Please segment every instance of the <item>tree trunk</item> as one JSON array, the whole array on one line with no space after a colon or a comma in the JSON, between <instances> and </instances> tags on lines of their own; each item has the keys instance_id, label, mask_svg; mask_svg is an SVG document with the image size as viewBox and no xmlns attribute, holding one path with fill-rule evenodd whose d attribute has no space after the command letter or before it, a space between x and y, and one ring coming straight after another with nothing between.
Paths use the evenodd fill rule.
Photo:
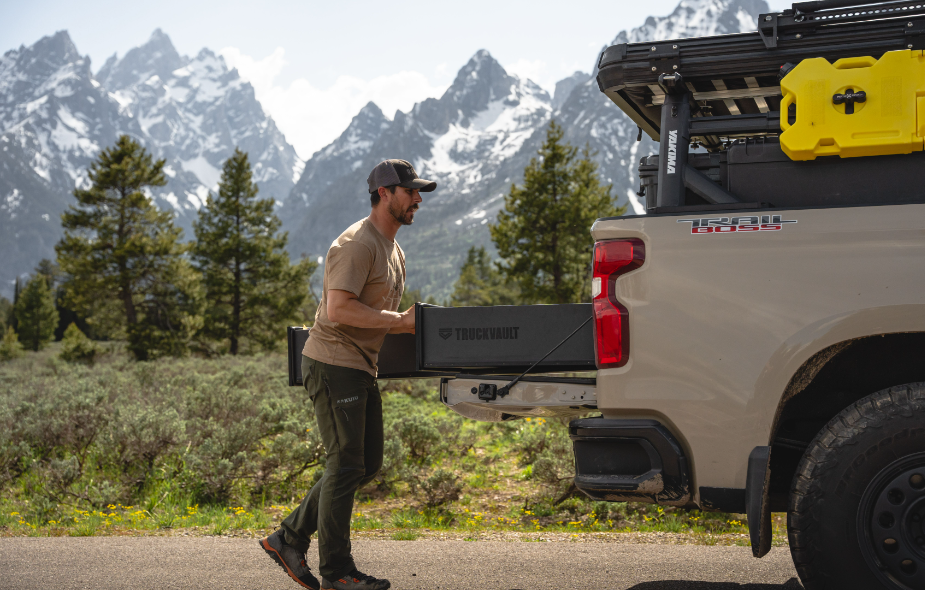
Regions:
<instances>
[{"instance_id":1,"label":"tree trunk","mask_svg":"<svg viewBox=\"0 0 925 590\"><path fill-rule=\"evenodd\" d=\"M241 297L241 259L238 252L235 257L234 283L233 292L233 301L230 352L233 355L237 355L240 335ZM241 232L240 227L240 207L236 208L235 220L237 236L240 237Z\"/></svg>"}]
</instances>

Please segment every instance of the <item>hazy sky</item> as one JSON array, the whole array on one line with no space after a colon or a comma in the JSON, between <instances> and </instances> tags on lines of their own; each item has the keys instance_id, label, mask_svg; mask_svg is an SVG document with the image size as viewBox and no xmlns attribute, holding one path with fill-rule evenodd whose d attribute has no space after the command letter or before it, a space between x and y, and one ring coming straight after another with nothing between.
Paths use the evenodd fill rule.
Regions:
<instances>
[{"instance_id":1,"label":"hazy sky","mask_svg":"<svg viewBox=\"0 0 925 590\"><path fill-rule=\"evenodd\" d=\"M407 110L417 101L442 94L460 68L478 49L487 49L508 71L530 78L551 92L556 81L578 70L589 72L598 53L619 31L641 25L647 16L670 14L679 0L624 1L588 0L515 2L469 0L464 3L408 0L327 2L270 0L264 2L172 0L142 2L119 0L31 0L27 2L5 1L0 13L0 51L31 44L44 36L66 28L82 54L90 54L95 72L110 54L124 52L146 41L156 27L168 34L180 53L193 56L204 46L220 53L254 85L259 99L304 159L339 135L352 117L369 100L375 101L390 118L396 109ZM784 9L789 3L770 0L771 9Z\"/></svg>"}]
</instances>

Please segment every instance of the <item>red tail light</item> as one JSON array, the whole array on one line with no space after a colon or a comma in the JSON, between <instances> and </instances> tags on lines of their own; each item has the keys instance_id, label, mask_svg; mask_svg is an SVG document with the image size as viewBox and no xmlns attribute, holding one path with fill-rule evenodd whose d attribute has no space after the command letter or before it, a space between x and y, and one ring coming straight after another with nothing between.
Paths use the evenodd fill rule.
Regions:
<instances>
[{"instance_id":1,"label":"red tail light","mask_svg":"<svg viewBox=\"0 0 925 590\"><path fill-rule=\"evenodd\" d=\"M598 368L620 367L627 363L629 351L629 333L628 310L615 298L614 287L618 277L642 265L645 257L645 248L643 242L637 239L599 241L594 244L592 294L594 318L595 348Z\"/></svg>"}]
</instances>

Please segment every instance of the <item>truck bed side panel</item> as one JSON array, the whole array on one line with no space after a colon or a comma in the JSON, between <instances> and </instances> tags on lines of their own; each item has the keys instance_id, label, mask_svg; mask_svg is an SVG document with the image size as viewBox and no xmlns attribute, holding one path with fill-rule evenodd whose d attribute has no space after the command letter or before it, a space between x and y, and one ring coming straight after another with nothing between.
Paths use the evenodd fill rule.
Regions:
<instances>
[{"instance_id":1,"label":"truck bed side panel","mask_svg":"<svg viewBox=\"0 0 925 590\"><path fill-rule=\"evenodd\" d=\"M636 237L646 244L646 264L617 280L617 297L630 311L630 361L622 368L598 371L598 405L606 417L655 416L668 424L690 449L696 487L745 488L748 453L756 446L767 445L775 413L788 383L801 364L821 349L844 340L881 333L925 331L925 204L850 208L736 211L599 220L591 230L595 240ZM781 214L780 230L691 233L696 219L703 218L735 223L734 216Z\"/></svg>"}]
</instances>

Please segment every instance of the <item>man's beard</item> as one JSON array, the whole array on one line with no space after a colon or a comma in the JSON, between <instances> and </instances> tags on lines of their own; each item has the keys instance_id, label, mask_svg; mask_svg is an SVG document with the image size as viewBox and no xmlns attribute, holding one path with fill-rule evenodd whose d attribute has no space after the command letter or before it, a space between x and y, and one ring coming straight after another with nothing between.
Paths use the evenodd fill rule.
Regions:
<instances>
[{"instance_id":1,"label":"man's beard","mask_svg":"<svg viewBox=\"0 0 925 590\"><path fill-rule=\"evenodd\" d=\"M396 220L403 225L409 225L413 224L413 218L414 212L418 209L418 205L414 204L405 209L401 209L397 203L390 203L388 210L395 220Z\"/></svg>"}]
</instances>

